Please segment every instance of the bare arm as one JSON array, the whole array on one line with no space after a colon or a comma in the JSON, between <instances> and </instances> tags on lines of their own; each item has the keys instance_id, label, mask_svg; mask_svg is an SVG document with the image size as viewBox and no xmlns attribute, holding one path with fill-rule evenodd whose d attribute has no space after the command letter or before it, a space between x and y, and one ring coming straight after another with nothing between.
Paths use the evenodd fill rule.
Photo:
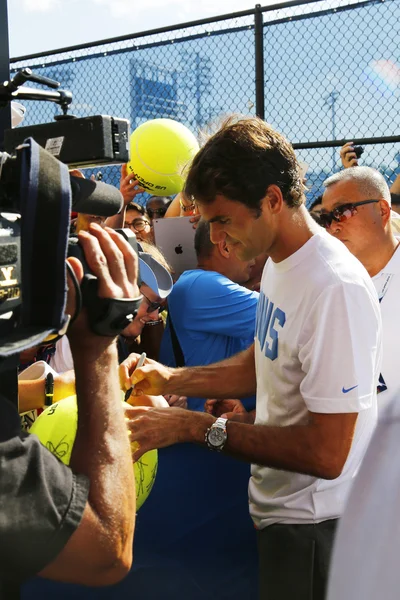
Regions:
<instances>
[{"instance_id":1,"label":"bare arm","mask_svg":"<svg viewBox=\"0 0 400 600\"><path fill-rule=\"evenodd\" d=\"M109 227L115 229L124 227L126 211L126 206L135 199L136 196L144 191L144 188L138 187L139 181L135 179L134 173L128 172L126 163L121 166L120 187L120 191L124 200L124 205L120 213L107 218L105 223Z\"/></svg>"},{"instance_id":2,"label":"bare arm","mask_svg":"<svg viewBox=\"0 0 400 600\"><path fill-rule=\"evenodd\" d=\"M344 168L348 168L358 166L358 162L356 154L354 151L354 142L349 141L341 147L340 152L340 156L342 164Z\"/></svg>"},{"instance_id":3,"label":"bare arm","mask_svg":"<svg viewBox=\"0 0 400 600\"><path fill-rule=\"evenodd\" d=\"M34 380L18 380L19 404L19 412L22 413L44 407L45 378ZM54 395L53 402L56 402L67 397L75 394L75 378L74 371L73 370L54 376Z\"/></svg>"},{"instance_id":4,"label":"bare arm","mask_svg":"<svg viewBox=\"0 0 400 600\"><path fill-rule=\"evenodd\" d=\"M130 444L125 421L118 376L117 350L115 340L94 335L88 327L83 313L69 334L75 369L78 412L78 428L70 464L73 471L86 475L90 481L89 498L80 524L56 559L40 573L48 578L90 585L108 585L120 580L129 570L132 560L132 549L135 515L135 485ZM86 233L80 235L86 258L92 270L99 278L99 294L103 297L134 297L138 295L137 280L137 260L132 250L117 233L104 231L100 227L91 225L92 236ZM74 261L69 259L75 270L79 269ZM82 279L81 267L77 278Z\"/></svg>"},{"instance_id":5,"label":"bare arm","mask_svg":"<svg viewBox=\"0 0 400 600\"><path fill-rule=\"evenodd\" d=\"M357 413L329 414L309 413L309 422L304 426L275 427L228 422L228 443L226 447L228 453L248 461L254 464L259 464L283 470L293 471L327 479L334 479L340 475L350 450L357 418Z\"/></svg>"},{"instance_id":6,"label":"bare arm","mask_svg":"<svg viewBox=\"0 0 400 600\"><path fill-rule=\"evenodd\" d=\"M181 194L179 192L172 201L169 206L164 216L164 218L175 217L179 217L181 213L181 210L179 200Z\"/></svg>"},{"instance_id":7,"label":"bare arm","mask_svg":"<svg viewBox=\"0 0 400 600\"><path fill-rule=\"evenodd\" d=\"M253 344L246 350L226 360L208 366L180 368L175 369L164 366L147 358L144 366L135 370L138 358L136 354L130 355L120 366L121 389L128 389L132 384L136 385L133 391L134 395L149 394L176 394L190 396L220 398L244 397L254 394L256 389L256 380Z\"/></svg>"},{"instance_id":8,"label":"bare arm","mask_svg":"<svg viewBox=\"0 0 400 600\"><path fill-rule=\"evenodd\" d=\"M352 442L357 417L357 413L329 414L319 414L310 412L308 422L304 425L281 427L248 424L229 420L227 424L228 441L223 451L245 461L278 469L302 473L327 479L333 479L339 476L346 461ZM216 419L211 414L176 409L167 413L165 409L131 408L129 415L132 438L139 443L140 450L136 453L135 458L152 448L168 446L175 443L190 442L205 445L205 433Z\"/></svg>"}]
</instances>

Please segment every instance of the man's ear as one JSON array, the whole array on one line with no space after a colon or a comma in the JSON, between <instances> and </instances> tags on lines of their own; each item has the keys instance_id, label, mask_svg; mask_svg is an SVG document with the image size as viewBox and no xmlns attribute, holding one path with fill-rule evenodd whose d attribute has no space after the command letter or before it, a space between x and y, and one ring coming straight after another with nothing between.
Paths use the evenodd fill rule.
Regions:
<instances>
[{"instance_id":1,"label":"man's ear","mask_svg":"<svg viewBox=\"0 0 400 600\"><path fill-rule=\"evenodd\" d=\"M224 239L216 243L219 252L222 257L225 258L229 258L230 254L230 251L225 238Z\"/></svg>"},{"instance_id":2,"label":"man's ear","mask_svg":"<svg viewBox=\"0 0 400 600\"><path fill-rule=\"evenodd\" d=\"M383 225L386 226L389 221L391 217L391 208L388 202L382 199L379 203L380 212L382 219Z\"/></svg>"},{"instance_id":3,"label":"man's ear","mask_svg":"<svg viewBox=\"0 0 400 600\"><path fill-rule=\"evenodd\" d=\"M281 212L284 202L282 192L280 188L274 184L269 186L268 187L264 197L261 202L261 208L275 214Z\"/></svg>"}]
</instances>

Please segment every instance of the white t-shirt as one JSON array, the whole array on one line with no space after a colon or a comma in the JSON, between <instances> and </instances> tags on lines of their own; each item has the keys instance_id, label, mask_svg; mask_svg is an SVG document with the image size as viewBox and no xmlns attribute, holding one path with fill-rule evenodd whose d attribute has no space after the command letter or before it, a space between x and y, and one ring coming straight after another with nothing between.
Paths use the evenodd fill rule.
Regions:
<instances>
[{"instance_id":1,"label":"white t-shirt","mask_svg":"<svg viewBox=\"0 0 400 600\"><path fill-rule=\"evenodd\" d=\"M328 600L398 600L400 585L400 570L399 566L400 546L400 521L399 508L400 486L400 403L397 398L393 398L380 413L380 418L351 492L337 532L332 560L328 591Z\"/></svg>"},{"instance_id":2,"label":"white t-shirt","mask_svg":"<svg viewBox=\"0 0 400 600\"><path fill-rule=\"evenodd\" d=\"M74 367L73 360L71 351L69 341L66 335L64 335L57 341L56 346L56 350L54 354L50 360L50 366L58 373L62 373L75 368Z\"/></svg>"},{"instance_id":3,"label":"white t-shirt","mask_svg":"<svg viewBox=\"0 0 400 600\"><path fill-rule=\"evenodd\" d=\"M398 351L398 346L400 330L400 316L398 316L400 305L400 247L398 247L390 260L380 273L373 277L372 280L376 288L380 302L382 321L383 353L381 375L378 389L383 390L378 395L378 409L379 413L396 397L400 403L400 365Z\"/></svg>"},{"instance_id":4,"label":"white t-shirt","mask_svg":"<svg viewBox=\"0 0 400 600\"><path fill-rule=\"evenodd\" d=\"M307 475L253 465L249 489L251 514L258 529L273 523L314 523L340 516L348 489L358 469L376 423L377 413L376 388L381 364L381 317L376 291L366 270L344 245L324 231L315 235L295 253L280 263L268 261L264 269L257 313L255 347L257 386L256 424L275 426L301 425L307 422L308 411L318 413L359 413L351 449L341 475L336 480L326 480Z\"/></svg>"}]
</instances>

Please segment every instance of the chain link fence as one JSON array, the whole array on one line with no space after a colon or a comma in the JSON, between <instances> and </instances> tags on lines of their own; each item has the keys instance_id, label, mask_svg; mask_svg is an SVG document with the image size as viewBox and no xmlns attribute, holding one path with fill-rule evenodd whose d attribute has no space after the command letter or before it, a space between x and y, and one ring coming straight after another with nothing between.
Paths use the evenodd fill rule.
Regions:
<instances>
[{"instance_id":1,"label":"chain link fence","mask_svg":"<svg viewBox=\"0 0 400 600\"><path fill-rule=\"evenodd\" d=\"M308 164L307 181L309 202L322 191L322 181L340 167L339 149L345 140L358 139L366 148L360 163L380 169L391 182L400 171L400 112L398 108L400 93L400 54L396 27L400 20L400 0L373 0L361 2L350 0L301 0L272 7L264 7L182 25L55 51L11 59L11 73L25 67L61 82L61 87L72 91L74 99L70 112L79 117L102 113L130 119L132 129L148 119L167 117L181 121L196 134L212 132L225 116L234 113L261 116L292 141L300 160ZM60 110L49 102L28 102L24 124L29 125L51 121ZM116 166L102 168L104 181L118 185L120 168Z\"/></svg>"}]
</instances>

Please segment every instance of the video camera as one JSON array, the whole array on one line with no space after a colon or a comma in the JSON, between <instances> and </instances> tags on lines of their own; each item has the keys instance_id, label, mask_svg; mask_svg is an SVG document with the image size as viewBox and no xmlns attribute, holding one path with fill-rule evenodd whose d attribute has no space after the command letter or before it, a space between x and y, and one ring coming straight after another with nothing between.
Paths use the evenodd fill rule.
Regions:
<instances>
[{"instance_id":1,"label":"video camera","mask_svg":"<svg viewBox=\"0 0 400 600\"><path fill-rule=\"evenodd\" d=\"M63 114L56 117L57 122L5 131L6 152L0 152L0 359L16 354L47 339L64 333L68 325L64 312L66 295L66 255L74 255L81 259L85 269L85 275L82 287L82 300L89 308L89 319L92 329L100 335L116 335L129 323L136 313L141 299L127 300L99 299L97 295L97 279L89 272L77 239L69 236L71 210L106 217L117 214L123 206L123 197L115 187L102 182L71 176L66 165L77 167L128 162L129 121L101 115L79 119L68 114L68 108L72 100L71 92L64 90L53 91L27 88L23 84L29 80L57 89L60 83L34 74L28 68L16 74L14 78L0 85L0 109L12 100L42 100L55 102L61 106ZM120 230L137 253L136 236L129 230Z\"/></svg>"}]
</instances>

